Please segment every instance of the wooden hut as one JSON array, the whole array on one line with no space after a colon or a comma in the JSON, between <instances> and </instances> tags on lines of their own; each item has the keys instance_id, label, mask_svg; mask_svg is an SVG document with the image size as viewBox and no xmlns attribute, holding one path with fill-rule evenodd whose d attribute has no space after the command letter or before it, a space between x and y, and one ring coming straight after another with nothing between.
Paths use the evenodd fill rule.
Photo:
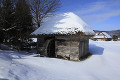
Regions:
<instances>
[{"instance_id":1,"label":"wooden hut","mask_svg":"<svg viewBox=\"0 0 120 80\"><path fill-rule=\"evenodd\" d=\"M81 59L81 58L89 53L89 38L94 35L94 31L79 17L73 13L69 12L69 13L58 14L51 17L47 18L44 20L44 24L42 24L42 26L33 32L32 35L37 37L38 45L38 52L42 55L49 57L59 57L71 60L77 60Z\"/></svg>"}]
</instances>

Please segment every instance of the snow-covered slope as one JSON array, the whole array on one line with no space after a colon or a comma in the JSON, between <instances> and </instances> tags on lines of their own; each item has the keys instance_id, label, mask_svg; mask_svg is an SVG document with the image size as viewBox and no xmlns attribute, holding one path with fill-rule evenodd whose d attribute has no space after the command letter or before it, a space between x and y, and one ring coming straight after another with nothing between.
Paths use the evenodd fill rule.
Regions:
<instances>
[{"instance_id":1,"label":"snow-covered slope","mask_svg":"<svg viewBox=\"0 0 120 80\"><path fill-rule=\"evenodd\" d=\"M43 25L42 23L41 27L36 30L32 33L32 35L45 34L57 34L55 33L65 34L70 33L74 34L74 33L79 31L83 32L87 35L94 35L94 33L92 29L79 17L73 13L71 12L67 12L69 13L58 14L51 17L49 17L45 19Z\"/></svg>"},{"instance_id":2,"label":"snow-covered slope","mask_svg":"<svg viewBox=\"0 0 120 80\"><path fill-rule=\"evenodd\" d=\"M0 51L0 79L18 80L120 80L120 42L114 42L112 41L108 42L100 41L94 42L96 41L90 41L90 52L94 54L91 57L84 61L78 62L70 61L59 59L52 58L38 57L33 57L33 55L24 55L20 53L12 51Z\"/></svg>"}]
</instances>

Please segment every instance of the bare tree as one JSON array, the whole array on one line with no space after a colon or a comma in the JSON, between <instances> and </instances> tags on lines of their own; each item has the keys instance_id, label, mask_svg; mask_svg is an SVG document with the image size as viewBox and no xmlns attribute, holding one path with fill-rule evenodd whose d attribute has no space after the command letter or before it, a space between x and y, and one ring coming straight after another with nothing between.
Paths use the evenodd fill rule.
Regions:
<instances>
[{"instance_id":1,"label":"bare tree","mask_svg":"<svg viewBox=\"0 0 120 80\"><path fill-rule=\"evenodd\" d=\"M37 27L41 27L40 26L42 22L43 18L47 17L47 16L52 14L57 11L60 6L60 0L32 0L30 1L31 5L31 9L34 17L34 22L36 23Z\"/></svg>"}]
</instances>

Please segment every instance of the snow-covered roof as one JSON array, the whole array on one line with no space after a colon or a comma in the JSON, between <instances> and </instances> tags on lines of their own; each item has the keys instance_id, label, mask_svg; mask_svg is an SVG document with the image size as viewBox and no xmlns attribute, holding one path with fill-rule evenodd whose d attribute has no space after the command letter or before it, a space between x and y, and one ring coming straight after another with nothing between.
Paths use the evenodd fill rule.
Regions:
<instances>
[{"instance_id":1,"label":"snow-covered roof","mask_svg":"<svg viewBox=\"0 0 120 80\"><path fill-rule=\"evenodd\" d=\"M78 16L71 12L67 12L69 13L58 14L51 17L45 18L43 21L45 22L40 26L42 27L40 27L32 33L32 35L47 34L57 34L57 33L61 34L65 34L70 33L75 34L75 33L80 31L81 32L85 33L87 35L93 35L95 34L93 30Z\"/></svg>"},{"instance_id":2,"label":"snow-covered roof","mask_svg":"<svg viewBox=\"0 0 120 80\"><path fill-rule=\"evenodd\" d=\"M101 32L108 38L112 38L108 33L104 32Z\"/></svg>"},{"instance_id":3,"label":"snow-covered roof","mask_svg":"<svg viewBox=\"0 0 120 80\"><path fill-rule=\"evenodd\" d=\"M102 33L96 33L96 35L92 38L112 38L110 35L105 32L100 32ZM102 34L104 35L99 35Z\"/></svg>"}]
</instances>

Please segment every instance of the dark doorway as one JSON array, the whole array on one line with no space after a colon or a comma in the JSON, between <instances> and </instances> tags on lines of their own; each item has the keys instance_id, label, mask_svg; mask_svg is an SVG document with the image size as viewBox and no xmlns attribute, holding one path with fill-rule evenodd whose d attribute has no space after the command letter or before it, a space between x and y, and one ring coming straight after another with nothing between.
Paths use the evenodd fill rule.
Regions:
<instances>
[{"instance_id":1,"label":"dark doorway","mask_svg":"<svg viewBox=\"0 0 120 80\"><path fill-rule=\"evenodd\" d=\"M50 57L55 57L55 39L52 39L49 43L47 49L47 56Z\"/></svg>"}]
</instances>

